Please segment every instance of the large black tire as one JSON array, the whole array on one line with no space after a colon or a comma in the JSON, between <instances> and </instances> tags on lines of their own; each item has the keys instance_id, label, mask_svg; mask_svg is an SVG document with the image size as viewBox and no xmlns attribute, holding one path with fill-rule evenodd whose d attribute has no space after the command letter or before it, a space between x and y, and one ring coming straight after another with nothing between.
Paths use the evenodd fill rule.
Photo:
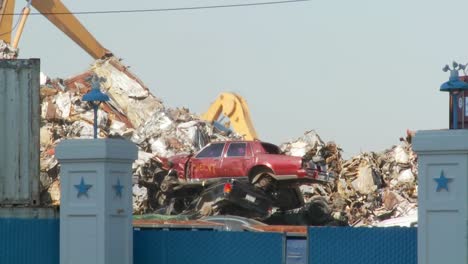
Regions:
<instances>
[{"instance_id":1,"label":"large black tire","mask_svg":"<svg viewBox=\"0 0 468 264\"><path fill-rule=\"evenodd\" d=\"M334 220L333 219L331 215L331 211L325 199L319 197L312 200L308 203L305 206L305 218L309 225L316 225L320 226L329 225L327 224Z\"/></svg>"},{"instance_id":2,"label":"large black tire","mask_svg":"<svg viewBox=\"0 0 468 264\"><path fill-rule=\"evenodd\" d=\"M156 200L158 204L160 207L169 205L171 193L172 192L175 185L177 185L178 181L177 177L173 175L167 174L160 183L159 186L158 191L155 196L156 196Z\"/></svg>"},{"instance_id":3,"label":"large black tire","mask_svg":"<svg viewBox=\"0 0 468 264\"><path fill-rule=\"evenodd\" d=\"M169 172L166 170L159 169L161 170L156 171L153 176L153 182L157 184L158 186L159 187L162 182Z\"/></svg>"},{"instance_id":4,"label":"large black tire","mask_svg":"<svg viewBox=\"0 0 468 264\"><path fill-rule=\"evenodd\" d=\"M249 178L250 183L254 185L256 187L266 190L272 189L273 186L275 181L273 172L271 169L265 168L260 168L253 170L250 175Z\"/></svg>"},{"instance_id":5,"label":"large black tire","mask_svg":"<svg viewBox=\"0 0 468 264\"><path fill-rule=\"evenodd\" d=\"M301 192L297 186L285 186L279 182L274 178L274 174L271 169L267 168L258 168L251 173L250 182L256 187L262 190L273 199L273 206L277 207L281 210L288 210L298 208L304 205L304 201Z\"/></svg>"},{"instance_id":6,"label":"large black tire","mask_svg":"<svg viewBox=\"0 0 468 264\"><path fill-rule=\"evenodd\" d=\"M274 206L278 207L279 209L284 211L299 208L303 206L304 204L304 200L302 194L297 186L293 187L282 187L278 186L274 191L270 193L274 200Z\"/></svg>"},{"instance_id":7,"label":"large black tire","mask_svg":"<svg viewBox=\"0 0 468 264\"><path fill-rule=\"evenodd\" d=\"M157 170L156 170L152 177L150 181L140 180L138 182L139 185L143 186L147 189L148 205L148 210L152 211L157 209L160 208L160 204L158 201L160 198L160 186L163 179L167 174L167 171L159 169Z\"/></svg>"},{"instance_id":8,"label":"large black tire","mask_svg":"<svg viewBox=\"0 0 468 264\"><path fill-rule=\"evenodd\" d=\"M321 198L317 198L308 203L302 207L298 209L290 210L273 214L270 218L265 220L265 223L275 225L303 225L322 226L329 225L334 220L331 215L331 211L328 206L325 200Z\"/></svg>"}]
</instances>

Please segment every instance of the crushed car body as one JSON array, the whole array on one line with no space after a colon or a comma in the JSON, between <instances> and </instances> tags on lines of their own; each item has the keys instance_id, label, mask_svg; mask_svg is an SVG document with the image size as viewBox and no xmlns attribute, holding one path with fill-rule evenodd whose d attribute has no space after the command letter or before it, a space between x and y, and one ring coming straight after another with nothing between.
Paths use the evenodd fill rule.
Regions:
<instances>
[{"instance_id":1,"label":"crushed car body","mask_svg":"<svg viewBox=\"0 0 468 264\"><path fill-rule=\"evenodd\" d=\"M153 192L154 198L157 202L155 209L163 207L168 209L165 213L178 213L192 211L199 212L203 215L224 214L232 214L262 219L266 219L276 212L301 208L305 204L299 186L304 183L333 183L332 174L316 164L301 157L292 156L282 153L279 147L273 144L256 140L228 140L213 142L209 144L196 153L181 154L166 158L158 158L160 169L151 182L140 183L146 186L150 185L158 191Z\"/></svg>"},{"instance_id":2,"label":"crushed car body","mask_svg":"<svg viewBox=\"0 0 468 264\"><path fill-rule=\"evenodd\" d=\"M215 178L234 178L247 177L250 182L254 184L267 174L275 180L280 181L297 180L314 182L325 181L330 181L332 175L312 161L307 161L300 157L291 156L283 154L277 145L256 140L254 141L223 141L210 143L196 154L182 154L176 155L167 159L167 164L162 168L173 168L179 179L187 181L198 181L209 180Z\"/></svg>"}]
</instances>

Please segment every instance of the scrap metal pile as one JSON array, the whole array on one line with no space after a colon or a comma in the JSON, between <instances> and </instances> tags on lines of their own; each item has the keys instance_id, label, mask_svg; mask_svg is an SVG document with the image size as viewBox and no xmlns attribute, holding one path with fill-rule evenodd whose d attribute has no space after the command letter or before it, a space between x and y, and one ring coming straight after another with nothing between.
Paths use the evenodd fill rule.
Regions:
<instances>
[{"instance_id":1,"label":"scrap metal pile","mask_svg":"<svg viewBox=\"0 0 468 264\"><path fill-rule=\"evenodd\" d=\"M326 186L319 184L302 185L301 189L307 201L319 197L326 200L334 217L340 219L346 218L351 226L370 225L377 225L386 219L410 216L415 219L417 212L417 157L411 146L411 140L415 133L408 131L406 138L400 138L400 144L391 148L378 153L374 152L361 153L347 160L341 158L341 150L334 142L324 143L317 134L309 132L295 141L281 145L288 155L309 155L315 161L324 161L327 165L329 171L339 176L333 186Z\"/></svg>"},{"instance_id":2,"label":"scrap metal pile","mask_svg":"<svg viewBox=\"0 0 468 264\"><path fill-rule=\"evenodd\" d=\"M101 87L109 96L111 100L102 104L98 113L99 137L119 137L128 139L136 143L139 148L138 158L133 165L135 182L141 179L151 178L156 168L154 156L167 157L182 152L196 151L212 140L232 138L235 134L226 135L217 131L211 124L200 120L186 109L173 109L165 108L160 100L152 95L146 86L116 60L97 60L89 71L68 79L45 80L41 87L41 128L40 132L41 170L40 180L41 184L41 203L46 204L58 205L60 200L60 193L59 170L58 163L54 155L54 149L61 140L67 138L93 138L93 114L91 105L81 100L82 96L90 90L92 77L96 75L101 79ZM147 207L147 189L136 184L133 189L134 195L134 212L143 213Z\"/></svg>"},{"instance_id":3,"label":"scrap metal pile","mask_svg":"<svg viewBox=\"0 0 468 264\"><path fill-rule=\"evenodd\" d=\"M0 59L15 59L18 55L18 50L19 49L15 48L4 41L2 40L0 40Z\"/></svg>"},{"instance_id":4,"label":"scrap metal pile","mask_svg":"<svg viewBox=\"0 0 468 264\"><path fill-rule=\"evenodd\" d=\"M65 80L59 79L41 81L41 132L40 136L41 154L41 202L45 205L59 205L60 197L60 187L59 166L54 154L55 147L64 138L91 138L93 134L93 117L92 108L88 103L81 100L82 96L90 90L92 76L99 76L102 90L112 99L100 105L98 124L99 128L99 137L117 137L129 139L139 147L138 159L134 164L133 208L135 214L151 213L151 188L141 183L149 182L158 169L158 162L155 157L168 157L178 153L196 151L211 141L239 137L234 133L226 134L209 123L201 120L184 108L171 109L164 106L161 100L152 95L146 86L115 59L97 60L87 72ZM305 198L309 200L319 197L327 202L335 218L345 219L352 225L371 225L386 219L414 213L417 207L417 190L416 179L417 175L416 156L411 149L410 135L399 145L380 153L363 153L346 161L341 158L341 149L334 142L324 143L315 131L309 131L296 140L279 145L285 153L295 156L305 156L317 163L327 165L328 171L338 176L335 183L330 185L312 184L300 186Z\"/></svg>"}]
</instances>

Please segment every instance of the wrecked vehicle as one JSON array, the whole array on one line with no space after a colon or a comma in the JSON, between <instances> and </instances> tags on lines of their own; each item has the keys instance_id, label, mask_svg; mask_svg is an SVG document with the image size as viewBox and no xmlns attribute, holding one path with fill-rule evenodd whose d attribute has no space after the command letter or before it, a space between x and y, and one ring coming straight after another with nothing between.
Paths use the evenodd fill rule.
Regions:
<instances>
[{"instance_id":1,"label":"wrecked vehicle","mask_svg":"<svg viewBox=\"0 0 468 264\"><path fill-rule=\"evenodd\" d=\"M185 210L194 210L204 215L229 213L239 215L261 218L266 218L276 211L290 210L304 206L304 200L298 185L305 183L326 183L334 181L333 175L321 166L300 157L296 157L283 154L277 145L256 140L236 140L234 141L226 141L212 142L196 153L176 155L167 159L159 158L161 170L155 174L152 183L139 182L147 187L151 185L152 189L157 189L154 195L158 204L156 206L170 208L171 213L178 213Z\"/></svg>"},{"instance_id":2,"label":"wrecked vehicle","mask_svg":"<svg viewBox=\"0 0 468 264\"><path fill-rule=\"evenodd\" d=\"M327 181L330 175L312 162L307 162L300 157L296 157L282 154L280 148L273 144L256 140L254 141L226 141L210 143L196 154L180 155L173 156L167 160L172 170L176 173L178 178L188 181L194 180L197 181L209 180L214 178L225 177L233 178L248 177L249 182L256 184L260 187L265 187L273 181L288 181L297 179L303 181Z\"/></svg>"},{"instance_id":3,"label":"wrecked vehicle","mask_svg":"<svg viewBox=\"0 0 468 264\"><path fill-rule=\"evenodd\" d=\"M101 84L111 100L100 105L99 120L99 138L122 137L132 141L139 147L139 155L133 166L133 211L134 215L153 214L168 209L173 214L198 207L203 215L218 214L223 211L235 210L234 206L227 205L241 196L241 204L247 206L253 204L248 201L247 191L254 193L256 214L268 214L268 208L272 208L272 215L262 222L270 224L330 225L330 214L335 219L344 219L350 226L373 226L384 220L417 214L418 184L417 154L412 150L411 140L415 133L407 130L407 136L400 138L400 144L378 152L364 152L345 159L341 156L343 149L333 141L325 142L315 130L308 130L298 137L279 144L280 150L290 156L295 156L314 161L317 169L327 170L335 175L333 184L306 183L299 186L305 203L302 207L274 213L271 195L261 195L262 189L251 185L246 177L226 177L217 184L211 184L207 179L201 180L172 177L173 181L166 181L164 187L160 185L170 169L166 158L192 151L196 153L208 143L240 139L240 135L219 129L215 122L206 122L186 108L169 108L157 97L134 75L115 58L96 61L87 71L67 79L51 78L41 74L40 186L42 206L60 206L60 166L55 156L55 148L61 140L71 138L91 138L93 134L93 123L92 106L81 101L82 96L89 91L93 74L108 80ZM232 180L236 182L228 195L224 193L224 184ZM174 188L172 193L161 191L160 187ZM317 217L317 212L322 214L323 218ZM318 178L327 174L318 173Z\"/></svg>"}]
</instances>

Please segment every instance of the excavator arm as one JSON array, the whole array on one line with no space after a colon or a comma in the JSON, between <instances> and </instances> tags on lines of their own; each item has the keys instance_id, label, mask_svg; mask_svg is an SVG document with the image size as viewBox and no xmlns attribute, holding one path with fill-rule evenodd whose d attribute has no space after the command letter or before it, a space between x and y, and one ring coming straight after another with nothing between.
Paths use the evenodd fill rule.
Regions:
<instances>
[{"instance_id":1,"label":"excavator arm","mask_svg":"<svg viewBox=\"0 0 468 264\"><path fill-rule=\"evenodd\" d=\"M45 16L52 23L95 59L99 59L109 55L111 53L103 47L86 29L78 20L76 17L71 14L68 15L70 12L60 0L32 0L32 6Z\"/></svg>"},{"instance_id":2,"label":"excavator arm","mask_svg":"<svg viewBox=\"0 0 468 264\"><path fill-rule=\"evenodd\" d=\"M11 35L13 20L13 15L11 15L14 11L14 0L0 0L0 40L2 40L7 43L11 43Z\"/></svg>"},{"instance_id":3,"label":"excavator arm","mask_svg":"<svg viewBox=\"0 0 468 264\"><path fill-rule=\"evenodd\" d=\"M243 136L247 140L251 140L258 139L258 137L252 122L247 104L244 98L234 93L222 93L211 105L208 110L201 117L202 119L207 121L212 122L216 121L222 114L230 119L230 124L237 133Z\"/></svg>"},{"instance_id":4,"label":"excavator arm","mask_svg":"<svg viewBox=\"0 0 468 264\"><path fill-rule=\"evenodd\" d=\"M60 0L32 0L31 5L47 18L51 22L77 44L86 51L89 55L95 59L103 58L111 55L111 53L100 44L93 36L65 6ZM7 43L11 43L12 22L15 0L0 0L0 39ZM20 23L15 37L14 46L16 48L25 22L28 14L29 14L29 8L27 7L23 12L23 16Z\"/></svg>"}]
</instances>

